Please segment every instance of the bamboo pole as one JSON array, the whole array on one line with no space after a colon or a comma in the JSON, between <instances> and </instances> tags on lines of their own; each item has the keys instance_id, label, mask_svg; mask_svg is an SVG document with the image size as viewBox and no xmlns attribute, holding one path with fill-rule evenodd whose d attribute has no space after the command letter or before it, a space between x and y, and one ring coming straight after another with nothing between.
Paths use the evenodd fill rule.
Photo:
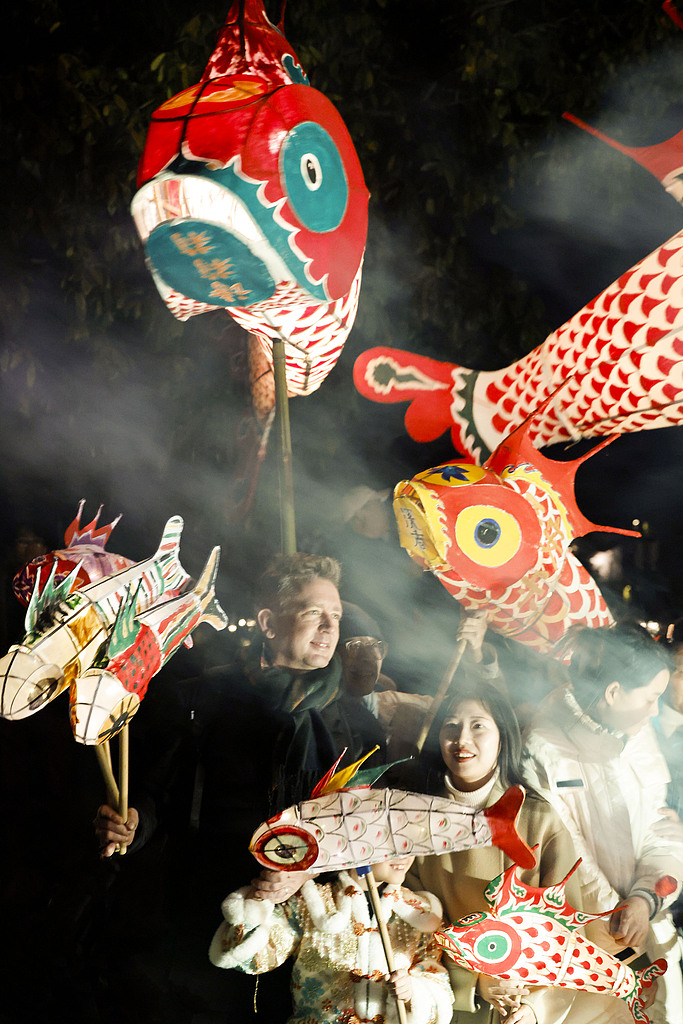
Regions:
<instances>
[{"instance_id":1,"label":"bamboo pole","mask_svg":"<svg viewBox=\"0 0 683 1024\"><path fill-rule=\"evenodd\" d=\"M366 880L371 901L387 963L390 975L396 970L391 942L386 923L380 913L380 898L375 879L370 866L366 869L357 869L358 874L362 873ZM396 1001L399 1024L407 1024L406 1005L403 1000L396 997Z\"/></svg>"},{"instance_id":2,"label":"bamboo pole","mask_svg":"<svg viewBox=\"0 0 683 1024\"><path fill-rule=\"evenodd\" d=\"M291 436L285 365L285 348L283 339L275 339L273 343L273 365L275 389L276 411L279 426L280 448L279 478L280 482L281 548L283 555L294 554L297 549L295 527L295 516Z\"/></svg>"},{"instance_id":3,"label":"bamboo pole","mask_svg":"<svg viewBox=\"0 0 683 1024\"><path fill-rule=\"evenodd\" d=\"M417 742L417 754L421 752L428 733L441 705L447 694L467 644L467 639L461 639L457 642L455 650L430 707L425 716Z\"/></svg>"},{"instance_id":4,"label":"bamboo pole","mask_svg":"<svg viewBox=\"0 0 683 1024\"><path fill-rule=\"evenodd\" d=\"M107 793L107 804L113 808L118 807L119 799L119 789L113 771L109 741L106 740L95 746L95 750L100 768L103 776Z\"/></svg>"},{"instance_id":5,"label":"bamboo pole","mask_svg":"<svg viewBox=\"0 0 683 1024\"><path fill-rule=\"evenodd\" d=\"M128 720L119 733L119 766L119 790L118 811L125 824L128 816L129 765L129 724ZM126 847L119 844L118 852L122 857L126 852Z\"/></svg>"}]
</instances>

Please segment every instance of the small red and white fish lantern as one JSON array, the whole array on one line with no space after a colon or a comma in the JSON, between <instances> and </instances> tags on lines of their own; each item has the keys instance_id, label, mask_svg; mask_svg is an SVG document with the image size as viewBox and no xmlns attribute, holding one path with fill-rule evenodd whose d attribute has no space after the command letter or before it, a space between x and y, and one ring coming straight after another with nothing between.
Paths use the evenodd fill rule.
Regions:
<instances>
[{"instance_id":1,"label":"small red and white fish lantern","mask_svg":"<svg viewBox=\"0 0 683 1024\"><path fill-rule=\"evenodd\" d=\"M490 883L484 892L491 911L471 914L434 935L443 951L461 966L470 971L520 983L526 986L551 986L614 996L626 1002L635 1021L648 1022L643 1005L643 993L667 968L666 960L659 959L638 972L587 940L577 929L612 912L592 914L577 911L566 901L565 888L568 879L578 866L580 860L561 883L547 887L527 886L518 879L516 865L512 866Z\"/></svg>"}]
</instances>

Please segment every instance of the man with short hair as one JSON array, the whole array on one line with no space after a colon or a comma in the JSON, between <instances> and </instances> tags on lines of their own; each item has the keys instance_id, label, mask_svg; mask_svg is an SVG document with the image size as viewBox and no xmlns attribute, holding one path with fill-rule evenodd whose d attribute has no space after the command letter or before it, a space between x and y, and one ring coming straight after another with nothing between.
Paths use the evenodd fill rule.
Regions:
<instances>
[{"instance_id":1,"label":"man with short hair","mask_svg":"<svg viewBox=\"0 0 683 1024\"><path fill-rule=\"evenodd\" d=\"M118 843L136 853L163 824L170 840L165 867L171 866L170 890L164 897L175 957L181 966L190 1022L200 999L209 999L216 986L215 1004L225 1006L224 986L232 986L228 998L235 1008L235 1019L245 1020L254 995L247 979L215 979L215 968L207 969L206 951L219 905L225 893L250 880L258 867L247 847L254 830L263 820L310 795L312 787L335 761L334 746L318 712L336 697L341 675L340 660L335 656L342 610L338 589L340 564L329 557L300 553L276 558L260 579L257 589L257 622L262 638L251 646L242 660L231 667L211 670L198 679L167 683L161 677L132 722L131 746L139 764L131 778L131 805L126 822L109 806L100 807L94 822L103 858L111 857ZM286 985L273 1003L285 1019L289 1002ZM268 1020L276 1024L275 1010L267 1007Z\"/></svg>"}]
</instances>

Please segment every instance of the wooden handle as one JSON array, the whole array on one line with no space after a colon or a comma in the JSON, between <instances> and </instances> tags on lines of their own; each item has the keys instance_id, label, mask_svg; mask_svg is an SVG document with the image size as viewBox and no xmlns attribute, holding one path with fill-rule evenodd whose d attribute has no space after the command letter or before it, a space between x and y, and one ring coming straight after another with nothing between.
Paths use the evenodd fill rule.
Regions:
<instances>
[{"instance_id":1,"label":"wooden handle","mask_svg":"<svg viewBox=\"0 0 683 1024\"><path fill-rule=\"evenodd\" d=\"M380 900L375 879L370 868L365 876L375 916L390 974L395 971L395 963L391 943L386 924L380 913ZM396 998L399 1024L407 1024L406 1008L403 1000Z\"/></svg>"},{"instance_id":2,"label":"wooden handle","mask_svg":"<svg viewBox=\"0 0 683 1024\"><path fill-rule=\"evenodd\" d=\"M467 640L462 639L457 642L455 650L430 707L425 716L417 742L417 753L420 753L432 724L443 701L446 696L467 644Z\"/></svg>"}]
</instances>

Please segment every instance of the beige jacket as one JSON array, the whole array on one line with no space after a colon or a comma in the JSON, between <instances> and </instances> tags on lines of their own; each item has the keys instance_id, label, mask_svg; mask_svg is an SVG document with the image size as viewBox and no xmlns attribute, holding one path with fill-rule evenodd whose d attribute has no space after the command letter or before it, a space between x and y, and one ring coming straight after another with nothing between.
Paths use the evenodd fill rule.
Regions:
<instances>
[{"instance_id":1,"label":"beige jacket","mask_svg":"<svg viewBox=\"0 0 683 1024\"><path fill-rule=\"evenodd\" d=\"M489 882L512 864L497 847L481 847L465 851L417 858L405 883L415 890L428 890L437 896L443 906L445 919L451 923L470 913L489 910L483 891ZM528 796L519 815L518 832L532 846L538 845L536 868L520 872L519 878L528 885L545 886L558 883L565 878L577 860L571 838L553 809L544 799ZM498 1014L476 995L477 975L455 965L446 959L454 992L455 1004L454 1022L499 1020ZM572 1002L573 993L565 989L543 989L537 988L523 1000L531 1005L542 1024L558 1024L565 1019ZM567 886L567 900L577 909L581 909L579 888L571 877ZM502 795L505 789L497 781L488 797L487 806L493 805Z\"/></svg>"}]
</instances>

